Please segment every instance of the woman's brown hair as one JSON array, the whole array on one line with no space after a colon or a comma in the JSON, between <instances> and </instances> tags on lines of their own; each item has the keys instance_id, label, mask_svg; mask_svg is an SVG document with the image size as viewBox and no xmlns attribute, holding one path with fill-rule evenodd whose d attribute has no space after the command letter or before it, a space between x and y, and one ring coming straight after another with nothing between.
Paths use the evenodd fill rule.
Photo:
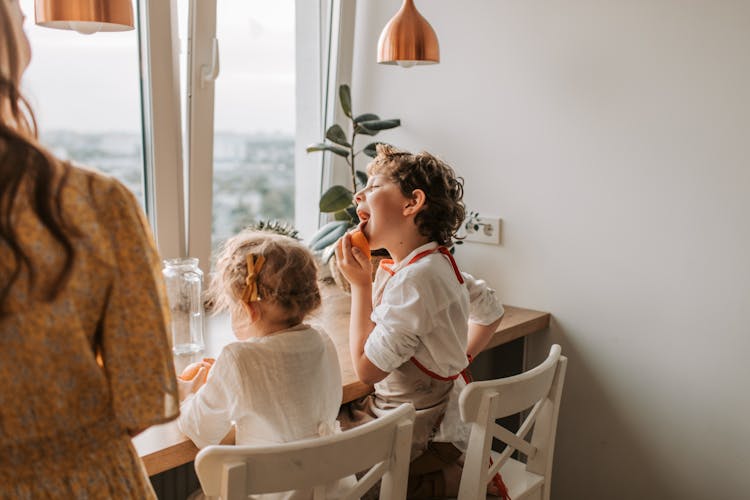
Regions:
<instances>
[{"instance_id":1,"label":"woman's brown hair","mask_svg":"<svg viewBox=\"0 0 750 500\"><path fill-rule=\"evenodd\" d=\"M25 267L29 276L29 284L33 288L37 271L33 265L27 249L20 244L14 219L19 197L27 197L33 211L43 225L60 245L64 254L64 265L59 271L49 290L44 291L45 300L51 300L55 298L69 277L75 257L75 252L70 236L73 232L62 220L61 194L69 169L55 160L38 142L36 121L32 110L18 88L26 63L23 57L22 44L26 42L19 23L12 19L13 13L9 11L10 2L2 0L0 4L0 245L8 247L12 256L12 262L0 264L0 317L8 313L6 302L13 286Z\"/></svg>"}]
</instances>

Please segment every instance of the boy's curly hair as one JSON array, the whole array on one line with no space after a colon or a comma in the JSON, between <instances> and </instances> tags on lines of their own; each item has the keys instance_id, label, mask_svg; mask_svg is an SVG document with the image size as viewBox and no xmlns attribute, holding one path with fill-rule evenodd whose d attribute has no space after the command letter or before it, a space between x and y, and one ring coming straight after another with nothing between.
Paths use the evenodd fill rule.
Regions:
<instances>
[{"instance_id":1,"label":"boy's curly hair","mask_svg":"<svg viewBox=\"0 0 750 500\"><path fill-rule=\"evenodd\" d=\"M217 259L216 271L208 292L210 300L215 302L214 312L228 310L235 312L241 309L242 296L245 289L248 272L246 259L248 254L265 257L265 261L257 276L258 294L262 303L276 303L286 315L289 326L293 326L302 322L306 316L321 305L321 297L317 279L317 267L313 255L303 244L288 236L250 229L245 229L238 234L230 238L225 242Z\"/></svg>"},{"instance_id":2,"label":"boy's curly hair","mask_svg":"<svg viewBox=\"0 0 750 500\"><path fill-rule=\"evenodd\" d=\"M376 148L377 155L367 168L368 175L383 175L399 185L404 196L411 197L414 189L421 189L426 195L425 207L415 216L415 222L421 234L442 245L450 245L465 216L465 206L463 202L463 178L457 177L454 171L448 164L427 152L412 154L384 144L378 144Z\"/></svg>"}]
</instances>

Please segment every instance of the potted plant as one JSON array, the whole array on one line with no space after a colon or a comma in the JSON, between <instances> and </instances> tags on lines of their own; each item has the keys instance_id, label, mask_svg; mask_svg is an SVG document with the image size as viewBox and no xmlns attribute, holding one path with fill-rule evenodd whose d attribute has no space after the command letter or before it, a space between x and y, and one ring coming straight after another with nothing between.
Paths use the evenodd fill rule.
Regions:
<instances>
[{"instance_id":1,"label":"potted plant","mask_svg":"<svg viewBox=\"0 0 750 500\"><path fill-rule=\"evenodd\" d=\"M359 222L353 198L355 193L367 184L367 174L362 170L357 169L355 163L357 156L363 154L371 158L376 157L376 147L379 141L369 143L358 151L355 144L357 137L362 135L373 137L383 130L391 129L400 126L400 119L381 119L378 115L371 113L364 113L355 116L352 111L350 87L344 84L339 87L339 101L345 115L349 120L347 127L351 134L349 138L343 127L338 124L331 125L324 136L327 141L310 145L305 149L308 153L321 151L328 152L344 158L349 166L351 177L351 186L333 185L320 197L319 208L322 213L332 213L334 220L322 226L310 240L308 246L319 255L324 264L329 262L334 253L336 241Z\"/></svg>"},{"instance_id":2,"label":"potted plant","mask_svg":"<svg viewBox=\"0 0 750 500\"><path fill-rule=\"evenodd\" d=\"M270 232L289 237L300 242L301 238L299 236L298 231L291 225L287 222L281 222L277 220L269 220L267 219L258 221L247 226L248 229L253 229L253 230Z\"/></svg>"}]
</instances>

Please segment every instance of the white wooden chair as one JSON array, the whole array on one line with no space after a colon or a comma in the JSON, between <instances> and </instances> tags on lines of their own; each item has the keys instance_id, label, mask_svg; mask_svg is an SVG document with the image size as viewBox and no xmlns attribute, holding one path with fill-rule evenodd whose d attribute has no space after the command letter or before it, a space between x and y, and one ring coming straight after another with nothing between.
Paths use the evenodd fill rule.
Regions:
<instances>
[{"instance_id":1,"label":"white wooden chair","mask_svg":"<svg viewBox=\"0 0 750 500\"><path fill-rule=\"evenodd\" d=\"M271 493L292 490L313 489L314 500L326 498L325 485L368 469L367 473L357 481L351 477L352 487L337 493L336 498L358 499L382 478L380 498L384 500L405 500L415 411L411 403L405 403L387 415L352 429L334 435L269 446L230 446L224 445L208 446L199 452L195 461L195 468L204 493L211 498L217 497L226 500L246 499L249 494Z\"/></svg>"},{"instance_id":2,"label":"white wooden chair","mask_svg":"<svg viewBox=\"0 0 750 500\"><path fill-rule=\"evenodd\" d=\"M538 499L549 500L552 464L559 407L568 358L561 356L561 347L556 344L551 347L548 358L538 366L519 375L495 380L469 383L461 392L459 402L461 418L472 426L459 491L458 500L486 499L488 484L499 470L512 500ZM532 407L516 434L495 423L496 419L519 413ZM492 452L491 447L493 436L507 445L501 454ZM509 456L515 449L526 456L526 464ZM527 436L533 426L533 432L529 442ZM490 455L494 455L490 466Z\"/></svg>"}]
</instances>

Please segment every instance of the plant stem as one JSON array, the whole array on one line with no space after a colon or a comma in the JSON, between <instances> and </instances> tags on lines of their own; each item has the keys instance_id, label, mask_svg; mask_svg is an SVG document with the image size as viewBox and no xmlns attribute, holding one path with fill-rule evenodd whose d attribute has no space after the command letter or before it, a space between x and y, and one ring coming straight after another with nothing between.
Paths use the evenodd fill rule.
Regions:
<instances>
[{"instance_id":1,"label":"plant stem","mask_svg":"<svg viewBox=\"0 0 750 500\"><path fill-rule=\"evenodd\" d=\"M350 118L352 125L352 137L350 143L350 151L351 159L350 166L353 191L352 189L353 194L357 194L356 181L356 171L354 162L355 158L354 146L356 135L356 125L353 118Z\"/></svg>"}]
</instances>

